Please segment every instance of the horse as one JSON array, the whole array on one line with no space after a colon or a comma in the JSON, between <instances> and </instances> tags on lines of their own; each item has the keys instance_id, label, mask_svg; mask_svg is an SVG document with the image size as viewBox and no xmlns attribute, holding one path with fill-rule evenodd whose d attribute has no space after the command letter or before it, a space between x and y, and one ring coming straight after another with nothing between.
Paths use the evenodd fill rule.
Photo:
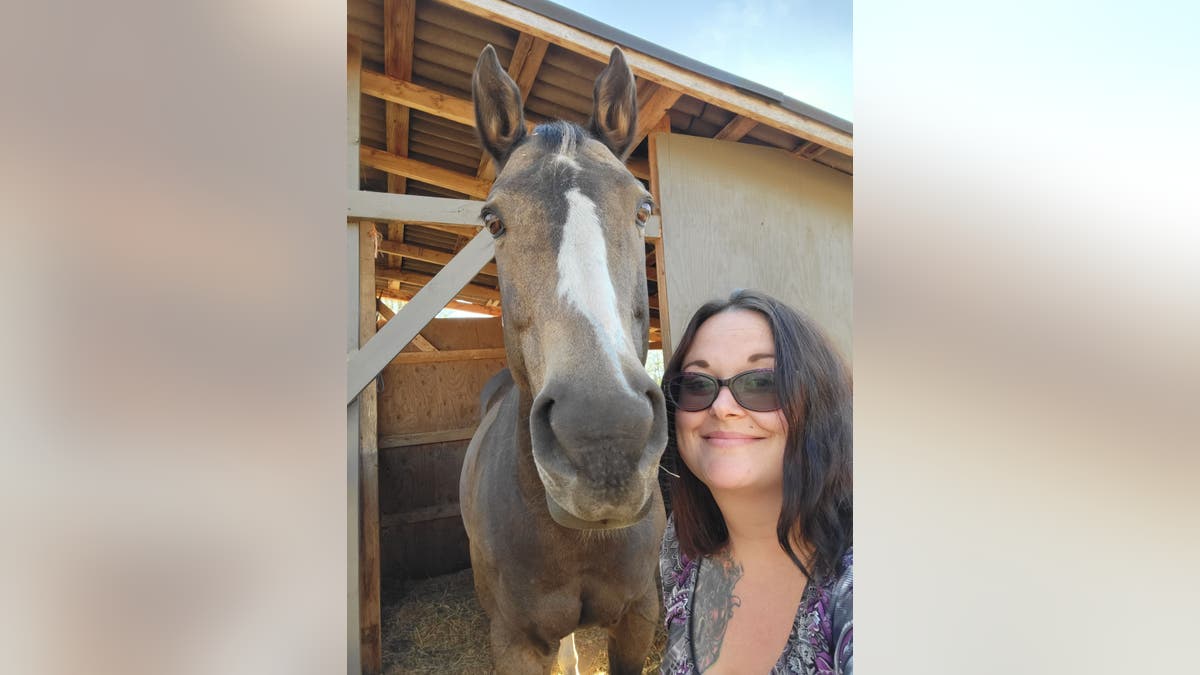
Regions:
<instances>
[{"instance_id":1,"label":"horse","mask_svg":"<svg viewBox=\"0 0 1200 675\"><path fill-rule=\"evenodd\" d=\"M550 673L557 652L566 672L575 672L574 630L599 625L608 631L609 673L641 673L660 615L656 564L666 518L656 473L668 437L663 393L643 369L648 347L649 314L644 259L644 224L653 207L651 196L623 165L636 139L637 104L634 77L619 47L595 81L592 118L586 126L560 121L541 124L528 134L520 91L501 66L491 44L480 53L471 82L478 139L496 163L496 177L480 216L494 239L503 312L502 321L508 368L489 381L482 396L483 417L468 446L460 479L460 506L469 544L476 594L490 620L490 652L498 673Z\"/></svg>"}]
</instances>

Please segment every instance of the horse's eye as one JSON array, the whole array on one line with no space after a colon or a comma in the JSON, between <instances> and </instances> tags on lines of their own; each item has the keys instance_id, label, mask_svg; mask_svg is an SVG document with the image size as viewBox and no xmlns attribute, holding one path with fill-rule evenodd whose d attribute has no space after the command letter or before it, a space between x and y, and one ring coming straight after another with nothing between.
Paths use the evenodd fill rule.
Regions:
<instances>
[{"instance_id":1,"label":"horse's eye","mask_svg":"<svg viewBox=\"0 0 1200 675\"><path fill-rule=\"evenodd\" d=\"M501 236L505 231L505 227L503 222L497 214L491 212L487 212L483 214L484 224L495 238Z\"/></svg>"},{"instance_id":2,"label":"horse's eye","mask_svg":"<svg viewBox=\"0 0 1200 675\"><path fill-rule=\"evenodd\" d=\"M636 215L636 219L639 225L644 226L652 212L652 205L648 202L642 202L639 206Z\"/></svg>"}]
</instances>

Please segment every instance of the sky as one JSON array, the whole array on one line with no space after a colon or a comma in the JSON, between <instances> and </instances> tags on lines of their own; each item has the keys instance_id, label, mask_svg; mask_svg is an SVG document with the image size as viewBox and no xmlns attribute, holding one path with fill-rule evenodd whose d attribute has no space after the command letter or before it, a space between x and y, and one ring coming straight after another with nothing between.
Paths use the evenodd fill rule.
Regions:
<instances>
[{"instance_id":1,"label":"sky","mask_svg":"<svg viewBox=\"0 0 1200 675\"><path fill-rule=\"evenodd\" d=\"M845 119L853 121L852 64L852 2L848 0L695 0L690 2L643 0L553 0L558 4L676 52L770 88Z\"/></svg>"}]
</instances>

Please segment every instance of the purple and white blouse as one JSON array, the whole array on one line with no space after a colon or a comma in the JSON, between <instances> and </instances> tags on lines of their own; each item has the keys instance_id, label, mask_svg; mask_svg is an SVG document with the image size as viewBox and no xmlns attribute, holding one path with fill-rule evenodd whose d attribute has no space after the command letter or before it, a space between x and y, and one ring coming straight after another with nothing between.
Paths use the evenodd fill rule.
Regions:
<instances>
[{"instance_id":1,"label":"purple and white blouse","mask_svg":"<svg viewBox=\"0 0 1200 675\"><path fill-rule=\"evenodd\" d=\"M836 577L810 582L804 590L786 647L771 671L771 675L853 675L853 622L852 618L853 566L851 549L843 558ZM687 675L698 673L691 640L691 612L700 561L690 559L680 552L673 517L668 520L660 555L660 569L664 601L667 642L661 668L662 675Z\"/></svg>"}]
</instances>

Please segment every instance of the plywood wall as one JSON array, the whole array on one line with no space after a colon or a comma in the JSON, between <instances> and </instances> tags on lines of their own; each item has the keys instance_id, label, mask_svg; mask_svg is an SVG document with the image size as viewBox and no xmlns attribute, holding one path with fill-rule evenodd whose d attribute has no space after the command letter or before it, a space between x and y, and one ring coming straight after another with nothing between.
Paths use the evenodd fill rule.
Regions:
<instances>
[{"instance_id":1,"label":"plywood wall","mask_svg":"<svg viewBox=\"0 0 1200 675\"><path fill-rule=\"evenodd\" d=\"M386 447L413 435L460 430L476 425L479 420L478 397L485 382L505 366L504 359L417 364L390 363L383 372L384 385L379 394L379 488L381 519L381 570L385 585L399 579L424 578L462 569L470 565L465 532L458 509L458 478L469 439L460 439L394 447ZM421 333L432 345L443 351L503 347L503 337L499 319L435 319ZM403 351L417 351L412 344Z\"/></svg>"},{"instance_id":2,"label":"plywood wall","mask_svg":"<svg viewBox=\"0 0 1200 675\"><path fill-rule=\"evenodd\" d=\"M816 163L791 157L783 150L665 133L658 138L658 164L671 339L677 342L693 312L707 300L726 297L734 288L753 288L765 291L808 313L819 323L848 360L852 357L852 178Z\"/></svg>"}]
</instances>

